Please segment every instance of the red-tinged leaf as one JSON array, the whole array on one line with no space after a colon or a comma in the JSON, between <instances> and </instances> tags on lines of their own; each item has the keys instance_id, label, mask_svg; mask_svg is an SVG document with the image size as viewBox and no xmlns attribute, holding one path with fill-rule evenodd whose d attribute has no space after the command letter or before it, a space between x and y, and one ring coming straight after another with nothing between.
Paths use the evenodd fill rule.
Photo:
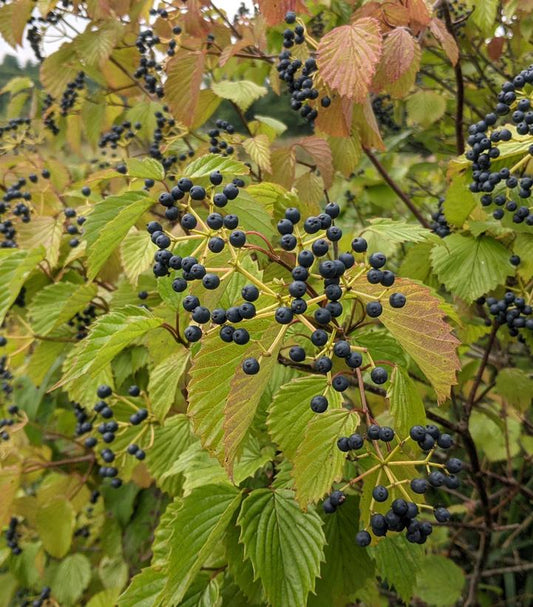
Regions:
<instances>
[{"instance_id":1,"label":"red-tinged leaf","mask_svg":"<svg viewBox=\"0 0 533 607\"><path fill-rule=\"evenodd\" d=\"M378 20L371 18L362 18L350 25L346 25L335 28L323 37L319 43L317 51L317 61L321 76L328 86L337 91L341 96L361 102L366 98L375 69L381 55L382 39Z\"/></svg>"},{"instance_id":2,"label":"red-tinged leaf","mask_svg":"<svg viewBox=\"0 0 533 607\"><path fill-rule=\"evenodd\" d=\"M369 2L357 10L352 17L352 21L365 17L373 17L379 20L381 28L384 31L398 27L406 27L409 23L409 10L397 0L395 2L389 1L384 3L380 2Z\"/></svg>"},{"instance_id":3,"label":"red-tinged leaf","mask_svg":"<svg viewBox=\"0 0 533 607\"><path fill-rule=\"evenodd\" d=\"M167 69L167 79L165 87L166 98L175 118L187 126L192 126L194 119L203 77L205 61L205 53L200 51L188 51L184 49L180 49L169 63Z\"/></svg>"},{"instance_id":4,"label":"red-tinged leaf","mask_svg":"<svg viewBox=\"0 0 533 607\"><path fill-rule=\"evenodd\" d=\"M422 54L422 51L418 41L414 40L414 54L412 63L406 72L397 80L393 82L386 83L384 90L394 98L402 98L407 96L410 92L413 86L420 67L420 63Z\"/></svg>"},{"instance_id":5,"label":"red-tinged leaf","mask_svg":"<svg viewBox=\"0 0 533 607\"><path fill-rule=\"evenodd\" d=\"M459 50L456 42L454 38L447 29L445 23L441 20L437 18L432 18L429 26L430 32L440 44L453 65L456 65L459 58Z\"/></svg>"},{"instance_id":6,"label":"red-tinged leaf","mask_svg":"<svg viewBox=\"0 0 533 607\"><path fill-rule=\"evenodd\" d=\"M375 149L381 151L385 151L385 146L383 142L370 100L367 98L363 104L355 104L353 110L352 129L358 133L360 142L363 147Z\"/></svg>"},{"instance_id":7,"label":"red-tinged leaf","mask_svg":"<svg viewBox=\"0 0 533 607\"><path fill-rule=\"evenodd\" d=\"M221 52L219 60L219 64L222 68L233 56L249 46L254 45L254 41L249 38L244 38L231 43Z\"/></svg>"},{"instance_id":8,"label":"red-tinged leaf","mask_svg":"<svg viewBox=\"0 0 533 607\"><path fill-rule=\"evenodd\" d=\"M394 83L402 77L410 68L415 59L416 47L416 42L410 33L405 29L401 28L397 28L384 38L383 48L383 52L374 78L373 87L376 86L379 91L388 84Z\"/></svg>"},{"instance_id":9,"label":"red-tinged leaf","mask_svg":"<svg viewBox=\"0 0 533 607\"><path fill-rule=\"evenodd\" d=\"M461 367L456 351L460 342L452 333L452 328L444 319L445 314L441 309L439 300L430 288L407 279L398 278L390 292L402 292L407 298L407 304L401 309L391 307L386 298L383 302L383 311L380 320L404 349L414 360L434 388L439 403L444 402L449 395L451 386L456 385L456 374ZM356 281L354 288L366 293L371 297L378 297L383 290L381 286L370 285L364 275Z\"/></svg>"},{"instance_id":10,"label":"red-tinged leaf","mask_svg":"<svg viewBox=\"0 0 533 607\"><path fill-rule=\"evenodd\" d=\"M268 175L268 180L283 186L284 187L289 190L292 188L295 177L295 154L293 148L277 148L271 152L271 170Z\"/></svg>"},{"instance_id":11,"label":"red-tinged leaf","mask_svg":"<svg viewBox=\"0 0 533 607\"><path fill-rule=\"evenodd\" d=\"M320 172L326 188L330 187L333 181L334 171L332 153L328 143L325 139L315 136L311 136L297 140L293 145L300 147L311 156Z\"/></svg>"},{"instance_id":12,"label":"red-tinged leaf","mask_svg":"<svg viewBox=\"0 0 533 607\"><path fill-rule=\"evenodd\" d=\"M429 25L431 18L430 11L426 2L426 0L407 0L407 7L409 11L410 22L413 33L417 34L422 29Z\"/></svg>"},{"instance_id":13,"label":"red-tinged leaf","mask_svg":"<svg viewBox=\"0 0 533 607\"><path fill-rule=\"evenodd\" d=\"M269 26L277 25L283 21L287 12L292 11L298 14L307 14L308 11L303 0L258 0L260 11Z\"/></svg>"},{"instance_id":14,"label":"red-tinged leaf","mask_svg":"<svg viewBox=\"0 0 533 607\"><path fill-rule=\"evenodd\" d=\"M317 129L328 135L338 137L346 137L350 136L353 110L353 100L342 98L338 95L333 95L331 104L326 110L320 111L315 123Z\"/></svg>"},{"instance_id":15,"label":"red-tinged leaf","mask_svg":"<svg viewBox=\"0 0 533 607\"><path fill-rule=\"evenodd\" d=\"M501 37L495 37L488 43L487 47L487 51L489 56L492 61L496 61L499 60L503 52L503 49L507 38Z\"/></svg>"},{"instance_id":16,"label":"red-tinged leaf","mask_svg":"<svg viewBox=\"0 0 533 607\"><path fill-rule=\"evenodd\" d=\"M188 0L184 5L187 10L183 16L183 23L185 31L190 35L199 38L205 39L205 36L211 31L210 24L206 22L202 16L201 7L207 3L202 0Z\"/></svg>"}]
</instances>

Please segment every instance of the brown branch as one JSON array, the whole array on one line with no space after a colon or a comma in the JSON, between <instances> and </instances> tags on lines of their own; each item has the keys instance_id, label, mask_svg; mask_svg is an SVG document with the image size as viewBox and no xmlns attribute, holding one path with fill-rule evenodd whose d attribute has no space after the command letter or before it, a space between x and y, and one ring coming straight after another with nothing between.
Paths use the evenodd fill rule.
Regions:
<instances>
[{"instance_id":1,"label":"brown branch","mask_svg":"<svg viewBox=\"0 0 533 607\"><path fill-rule=\"evenodd\" d=\"M494 322L487 346L486 347L472 387L464 409L464 419L467 424L476 399L476 395L482 379L483 374L487 365L491 351L495 341L496 335L499 325L495 322Z\"/></svg>"},{"instance_id":2,"label":"brown branch","mask_svg":"<svg viewBox=\"0 0 533 607\"><path fill-rule=\"evenodd\" d=\"M422 226L430 230L430 224L415 205L409 197L398 185L392 178L378 159L368 148L364 147L363 150L371 162L389 186L405 204L417 219Z\"/></svg>"}]
</instances>

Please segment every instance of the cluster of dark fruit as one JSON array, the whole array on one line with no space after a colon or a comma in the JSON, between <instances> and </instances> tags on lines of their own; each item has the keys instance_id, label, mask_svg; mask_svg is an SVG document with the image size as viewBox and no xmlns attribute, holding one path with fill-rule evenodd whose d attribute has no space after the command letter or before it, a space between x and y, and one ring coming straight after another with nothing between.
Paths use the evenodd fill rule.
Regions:
<instances>
[{"instance_id":1,"label":"cluster of dark fruit","mask_svg":"<svg viewBox=\"0 0 533 607\"><path fill-rule=\"evenodd\" d=\"M28 24L32 26L26 29L26 38L29 43L32 50L38 62L42 62L44 58L41 52L41 48L42 36L39 30L38 26L34 25L34 19L33 17L28 20Z\"/></svg>"},{"instance_id":2,"label":"cluster of dark fruit","mask_svg":"<svg viewBox=\"0 0 533 607\"><path fill-rule=\"evenodd\" d=\"M315 102L321 93L314 87L313 80L317 72L316 58L310 56L303 62L299 59L293 59L289 49L295 45L305 44L305 32L302 25L296 25L294 30L286 29L283 34L283 45L285 49L280 53L278 63L276 67L281 80L285 82L291 95L291 108L296 111L307 121L312 124L318 115L317 105ZM320 103L323 108L328 108L332 100L327 96L322 96ZM288 12L285 20L289 24L295 24L296 16L293 12Z\"/></svg>"},{"instance_id":3,"label":"cluster of dark fruit","mask_svg":"<svg viewBox=\"0 0 533 607\"><path fill-rule=\"evenodd\" d=\"M78 91L83 89L85 85L85 72L80 71L74 80L67 83L65 90L63 92L60 102L61 115L66 116L75 103L78 96Z\"/></svg>"},{"instance_id":4,"label":"cluster of dark fruit","mask_svg":"<svg viewBox=\"0 0 533 607\"><path fill-rule=\"evenodd\" d=\"M82 226L87 219L83 216L77 216L77 211L73 208L69 207L64 209L65 219L70 220L76 219L76 223L67 221L65 227L66 233L73 237L69 241L69 246L73 248L77 247L79 244L79 240L76 236L80 234L80 226ZM81 191L82 194L87 197L92 193L88 186L84 186Z\"/></svg>"},{"instance_id":5,"label":"cluster of dark fruit","mask_svg":"<svg viewBox=\"0 0 533 607\"><path fill-rule=\"evenodd\" d=\"M30 131L31 124L31 120L28 118L13 118L15 119L10 119L7 123L0 127L0 139L5 135L19 133L21 133L21 139L23 140Z\"/></svg>"},{"instance_id":6,"label":"cluster of dark fruit","mask_svg":"<svg viewBox=\"0 0 533 607\"><path fill-rule=\"evenodd\" d=\"M41 607L50 599L51 595L51 588L47 586L42 588L39 597L32 600L26 599L21 603L21 607Z\"/></svg>"},{"instance_id":7,"label":"cluster of dark fruit","mask_svg":"<svg viewBox=\"0 0 533 607\"><path fill-rule=\"evenodd\" d=\"M54 105L55 99L51 94L47 93L43 100L42 107L43 123L46 128L51 131L53 135L59 135L60 129L55 120L55 111L50 109Z\"/></svg>"},{"instance_id":8,"label":"cluster of dark fruit","mask_svg":"<svg viewBox=\"0 0 533 607\"><path fill-rule=\"evenodd\" d=\"M371 529L375 537L385 536L388 531L400 532L406 529L406 537L409 542L423 544L432 531L431 522L416 520L419 510L417 504L398 498L393 501L390 510L385 514L373 514L370 521ZM431 488L437 489L444 486L450 489L456 489L461 485L457 475L463 468L463 462L457 458L449 458L444 465L430 462L428 457L424 462L427 471L427 478L421 477L410 480L410 487L413 492L420 495L424 494ZM450 449L454 443L452 436L441 432L435 425L413 426L410 430L409 436L422 450L430 455L438 447L445 450ZM366 440L370 442L381 441L388 445L395 439L395 431L390 427L373 424L367 427ZM339 438L337 446L344 453L361 450L365 442L365 436L355 432L352 436ZM325 500L323 506L325 513L332 513L345 498L342 492L336 491ZM373 501L383 503L391 498L390 489L382 485L376 485L372 492ZM433 509L434 518L441 523L449 520L450 514L446 508L439 506ZM361 546L368 546L371 542L371 534L363 529L356 536L357 543Z\"/></svg>"},{"instance_id":9,"label":"cluster of dark fruit","mask_svg":"<svg viewBox=\"0 0 533 607\"><path fill-rule=\"evenodd\" d=\"M101 436L101 440L106 444L111 444L115 440L119 425L113 418L114 414L113 410L107 401L112 395L112 388L107 385L100 385L97 390L98 401L94 407L94 412L105 420L97 426L97 431ZM105 448L99 453L104 464L99 467L98 474L102 477L111 479L110 485L114 488L119 488L122 484L122 480L118 477L119 469L115 466L105 465L114 462L117 454L110 448ZM76 405L76 415L78 419L76 434L80 436L92 432L95 418L90 422L85 410L78 414L80 408ZM130 416L129 421L132 426L137 426L147 419L148 411L144 408L139 408ZM144 460L145 452L136 445L129 445L127 449L128 454L135 456L139 460ZM96 436L88 436L84 442L85 447L93 449L98 443ZM140 395L139 386L131 385L128 391L130 396L135 397Z\"/></svg>"},{"instance_id":10,"label":"cluster of dark fruit","mask_svg":"<svg viewBox=\"0 0 533 607\"><path fill-rule=\"evenodd\" d=\"M13 555L18 555L22 553L22 548L18 545L18 540L20 536L17 532L17 527L19 523L18 519L15 517L11 517L9 523L8 528L5 533L6 541L8 547L11 551Z\"/></svg>"},{"instance_id":11,"label":"cluster of dark fruit","mask_svg":"<svg viewBox=\"0 0 533 607\"><path fill-rule=\"evenodd\" d=\"M485 304L489 314L494 319L486 318L486 326L490 326L494 323L499 326L507 325L509 333L512 337L518 337L521 331L526 329L533 332L533 309L531 305L527 304L523 297L519 297L510 291L505 293L504 297L500 299L493 297L481 298L476 301L481 305Z\"/></svg>"},{"instance_id":12,"label":"cluster of dark fruit","mask_svg":"<svg viewBox=\"0 0 533 607\"><path fill-rule=\"evenodd\" d=\"M19 217L23 223L29 223L31 219L31 212L30 207L26 203L32 200L31 191L22 190L27 183L26 178L19 178L16 182L7 188L0 202L0 216L5 214L11 211L11 215L15 217ZM16 229L12 219L6 219L0 223L0 232L4 239L0 244L0 248L14 248L17 246L16 241ZM16 203L13 207L11 202L19 200Z\"/></svg>"},{"instance_id":13,"label":"cluster of dark fruit","mask_svg":"<svg viewBox=\"0 0 533 607\"><path fill-rule=\"evenodd\" d=\"M0 438L5 441L9 440L10 436L7 429L12 426L17 422L17 418L19 411L18 406L14 405L10 405L7 410L9 417L0 418ZM8 371L7 377L7 381L11 382L13 377ZM9 392L7 392L7 396L12 392L12 387L9 382Z\"/></svg>"},{"instance_id":14,"label":"cluster of dark fruit","mask_svg":"<svg viewBox=\"0 0 533 607\"><path fill-rule=\"evenodd\" d=\"M121 142L126 146L128 142L135 138L135 133L133 129L138 130L142 127L140 122L135 123L132 130L132 125L130 121L123 121L121 124L113 125L109 131L105 132L101 135L97 146L101 149L108 147L115 150Z\"/></svg>"},{"instance_id":15,"label":"cluster of dark fruit","mask_svg":"<svg viewBox=\"0 0 533 607\"><path fill-rule=\"evenodd\" d=\"M512 131L506 128L493 128L500 116L505 116L511 113L511 118L519 135L533 135L533 111L530 99L522 94L526 85L533 85L533 65L522 72L511 81L504 82L494 112L488 113L483 119L469 127L468 144L472 147L466 153L466 158L472 161L473 181L470 185L470 190L475 193L482 193L481 204L486 207L493 205L498 207L493 212L493 217L499 220L503 218L506 210L512 213L513 223L524 223L533 226L533 215L528 206L522 205L509 197L509 190L516 190L517 199L526 200L530 198L533 185L533 179L525 174L518 176L513 174L524 162L519 163L516 167L503 167L496 171L491 171L492 163L501 156L497 143L506 142L512 140ZM533 144L529 149L529 155L533 155Z\"/></svg>"},{"instance_id":16,"label":"cluster of dark fruit","mask_svg":"<svg viewBox=\"0 0 533 607\"><path fill-rule=\"evenodd\" d=\"M450 227L447 221L443 211L444 198L439 198L437 211L431 214L432 221L430 224L430 229L440 237L443 238L447 236L451 233Z\"/></svg>"},{"instance_id":17,"label":"cluster of dark fruit","mask_svg":"<svg viewBox=\"0 0 533 607\"><path fill-rule=\"evenodd\" d=\"M176 125L175 120L170 116L165 118L164 112L168 112L168 106L163 106L163 112L155 111L156 125L153 134L153 138L149 148L149 153L151 157L160 161L167 172L178 160L182 161L187 158L187 154L173 155L165 156L161 150L161 142L167 137L171 137L176 134L174 129ZM190 150L189 157L194 155L194 151Z\"/></svg>"},{"instance_id":18,"label":"cluster of dark fruit","mask_svg":"<svg viewBox=\"0 0 533 607\"><path fill-rule=\"evenodd\" d=\"M0 387L1 391L8 397L12 394L13 390L12 382L13 376L7 366L7 358L4 354L4 356L0 357L0 378L1 382Z\"/></svg>"},{"instance_id":19,"label":"cluster of dark fruit","mask_svg":"<svg viewBox=\"0 0 533 607\"><path fill-rule=\"evenodd\" d=\"M161 99L164 95L164 90L159 73L162 71L162 65L153 58L149 58L144 55L148 54L155 45L160 43L159 37L155 35L151 28L140 32L135 44L141 56L138 67L133 74L136 79L143 79L145 88L149 93L154 94Z\"/></svg>"},{"instance_id":20,"label":"cluster of dark fruit","mask_svg":"<svg viewBox=\"0 0 533 607\"><path fill-rule=\"evenodd\" d=\"M18 307L24 308L26 304L25 295L26 297L26 287L22 286L15 300L13 305L20 306Z\"/></svg>"},{"instance_id":21,"label":"cluster of dark fruit","mask_svg":"<svg viewBox=\"0 0 533 607\"><path fill-rule=\"evenodd\" d=\"M225 120L217 119L215 123L216 128L211 129L207 132L210 138L210 145L209 152L222 154L224 156L233 154L234 148L229 144L231 143L222 138L224 132L228 135L232 135L236 132L234 126Z\"/></svg>"},{"instance_id":22,"label":"cluster of dark fruit","mask_svg":"<svg viewBox=\"0 0 533 607\"><path fill-rule=\"evenodd\" d=\"M88 525L84 525L74 531L74 535L75 537L79 537L88 538L90 535L90 526Z\"/></svg>"},{"instance_id":23,"label":"cluster of dark fruit","mask_svg":"<svg viewBox=\"0 0 533 607\"><path fill-rule=\"evenodd\" d=\"M76 313L67 323L69 327L75 327L77 332L75 336L78 341L86 337L90 326L94 321L96 317L96 309L94 305L90 305L81 312Z\"/></svg>"},{"instance_id":24,"label":"cluster of dark fruit","mask_svg":"<svg viewBox=\"0 0 533 607\"><path fill-rule=\"evenodd\" d=\"M375 117L381 127L392 132L398 132L401 127L394 121L394 106L389 95L376 95L372 101L372 106Z\"/></svg>"}]
</instances>

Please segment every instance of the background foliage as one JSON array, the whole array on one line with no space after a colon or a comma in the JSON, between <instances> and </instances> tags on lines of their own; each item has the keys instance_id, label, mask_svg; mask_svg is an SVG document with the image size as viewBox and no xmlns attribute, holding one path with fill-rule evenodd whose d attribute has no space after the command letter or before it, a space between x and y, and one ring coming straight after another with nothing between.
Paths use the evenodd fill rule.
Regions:
<instances>
[{"instance_id":1,"label":"background foliage","mask_svg":"<svg viewBox=\"0 0 533 607\"><path fill-rule=\"evenodd\" d=\"M28 67L15 75L13 61L5 59L2 80L0 236L1 441L0 441L0 605L158 606L529 605L532 597L532 327L511 322L532 301L533 229L527 219L529 198L506 189L501 206L485 203L472 183L484 168L474 168L475 128L503 99L501 85L514 79L532 60L533 4L527 0L463 1L258 0L252 11L242 6L235 16L205 0L4 1L0 7L0 34L15 49L25 41L35 52L39 70ZM342 393L332 389L334 373L318 374L308 337L325 296L311 297L309 314L286 326L273 320L276 305L291 305L287 290L295 252L281 247L277 227L287 208L318 216L331 200L339 203L342 240L333 242L332 252L350 251L356 256L342 283L346 290L340 319L328 323L329 348L344 331L362 355L362 365L350 372L349 387ZM337 449L337 438L358 432L363 435L372 423L394 427L397 437L387 450L395 475L391 487L423 507L435 529L424 546L406 541L405 534L374 538L368 549L354 541L373 514L387 512L372 496L376 483L386 482L368 463L380 446L368 440L361 458ZM408 483L426 469L407 437L413 424L435 424L455 437L454 456L465 459L461 487L445 487L417 496ZM210 310L242 304L241 290L246 284L258 284L263 308L244 324L253 338L245 347L221 341L214 324L197 343L183 298L191 292ZM306 40L294 46L287 44L294 59L317 58L313 81L319 99L310 101L305 120L277 70L284 42L294 39L295 25L284 23L286 11L295 11ZM530 190L532 135L507 114L499 120L510 129L492 161L522 179L520 192ZM172 284L178 273L154 270L154 253L170 248L182 258L195 253L223 285L212 291L194 281L186 293ZM245 247L229 245L231 228L207 228L207 217L220 190L209 183L212 171L220 171L225 185L238 178L239 196L223 212L238 214ZM352 239L364 236L370 253L381 251L397 277L393 290L368 283L369 256L351 250ZM184 176L208 190L201 201L161 202ZM511 332L489 307L512 293L508 303L524 300L510 321ZM171 245L155 246L145 228L149 221L161 221ZM320 506L334 489L346 492L346 502L332 515ZM330 407L319 415L308 407L315 394L326 394ZM244 357L260 359L260 373L247 376L240 367ZM205 247L216 233L226 242L219 257ZM368 301L383 300L383 313L376 319L366 315ZM408 298L405 308L390 307L388 294L399 291ZM290 347L306 346L307 358L300 364L289 357ZM434 506L446 506L453 517L434 523ZM57 37L63 42L55 52L44 55L43 42ZM96 407L98 386L109 385L113 394ZM110 433L115 460L105 460L106 432ZM515 85L520 99L530 99L531 84ZM373 381L376 364L387 369L385 383ZM321 289L318 273L308 280L308 287ZM512 210L524 206L524 217L517 222ZM443 453L435 452L435 465L443 467Z\"/></svg>"}]
</instances>

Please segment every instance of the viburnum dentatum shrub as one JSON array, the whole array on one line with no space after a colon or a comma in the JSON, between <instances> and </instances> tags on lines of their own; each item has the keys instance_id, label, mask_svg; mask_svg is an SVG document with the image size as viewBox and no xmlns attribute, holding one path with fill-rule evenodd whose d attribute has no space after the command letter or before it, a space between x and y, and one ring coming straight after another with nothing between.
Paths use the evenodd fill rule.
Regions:
<instances>
[{"instance_id":1,"label":"viburnum dentatum shrub","mask_svg":"<svg viewBox=\"0 0 533 607\"><path fill-rule=\"evenodd\" d=\"M5 112L0 125L0 526L0 605L156 607L418 605L526 604L532 587L530 528L532 434L533 238L531 231L533 73L528 43L532 16L526 3L456 3L447 1L323 2L258 0L255 6L208 2L30 2L19 0L0 5L0 33L9 46L28 44L40 65L40 81L16 75L2 89Z\"/></svg>"}]
</instances>

